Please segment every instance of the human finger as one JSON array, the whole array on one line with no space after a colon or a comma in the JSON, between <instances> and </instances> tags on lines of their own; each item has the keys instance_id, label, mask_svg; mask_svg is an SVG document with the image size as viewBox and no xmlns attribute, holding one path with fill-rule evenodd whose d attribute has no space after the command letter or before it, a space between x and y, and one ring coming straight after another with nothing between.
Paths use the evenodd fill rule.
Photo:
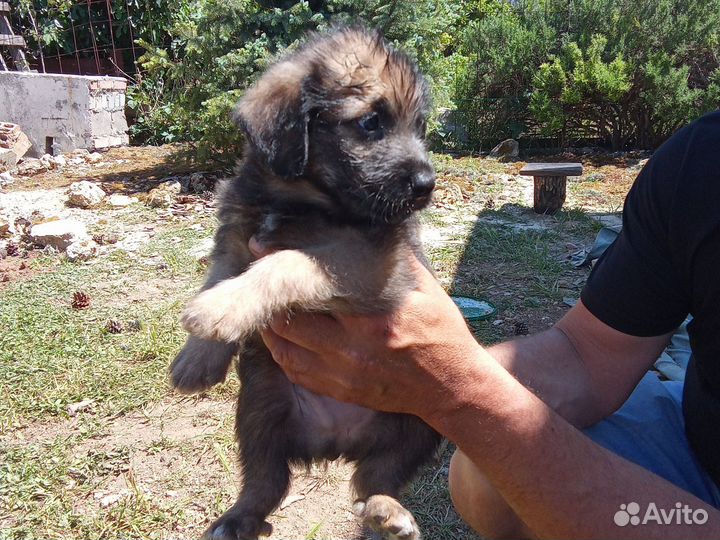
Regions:
<instances>
[{"instance_id":1,"label":"human finger","mask_svg":"<svg viewBox=\"0 0 720 540\"><path fill-rule=\"evenodd\" d=\"M259 258L268 255L274 251L257 240L256 236L252 236L248 242L248 247L252 254Z\"/></svg>"},{"instance_id":2,"label":"human finger","mask_svg":"<svg viewBox=\"0 0 720 540\"><path fill-rule=\"evenodd\" d=\"M318 361L317 355L282 337L269 328L261 332L261 338L270 351L273 358L278 365L283 369L292 382L298 382L296 379L310 372L313 360Z\"/></svg>"},{"instance_id":3,"label":"human finger","mask_svg":"<svg viewBox=\"0 0 720 540\"><path fill-rule=\"evenodd\" d=\"M343 329L336 319L329 315L316 313L298 313L291 316L278 316L272 319L269 325L272 330L279 336L306 349L318 352L340 348L342 344Z\"/></svg>"}]
</instances>

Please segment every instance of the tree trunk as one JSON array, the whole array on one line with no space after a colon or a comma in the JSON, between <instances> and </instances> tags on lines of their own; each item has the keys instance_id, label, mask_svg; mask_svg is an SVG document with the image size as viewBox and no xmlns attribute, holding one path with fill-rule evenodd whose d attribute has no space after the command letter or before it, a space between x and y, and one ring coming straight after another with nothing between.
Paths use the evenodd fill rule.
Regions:
<instances>
[{"instance_id":1,"label":"tree trunk","mask_svg":"<svg viewBox=\"0 0 720 540\"><path fill-rule=\"evenodd\" d=\"M536 213L553 215L561 208L565 201L566 195L566 183L567 177L563 176L544 176L542 177L534 177L534 210Z\"/></svg>"}]
</instances>

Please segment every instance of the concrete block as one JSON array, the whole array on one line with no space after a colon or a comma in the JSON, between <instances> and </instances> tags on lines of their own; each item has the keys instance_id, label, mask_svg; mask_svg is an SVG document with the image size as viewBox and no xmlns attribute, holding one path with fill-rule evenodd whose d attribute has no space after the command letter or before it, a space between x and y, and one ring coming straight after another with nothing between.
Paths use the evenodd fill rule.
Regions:
<instances>
[{"instance_id":1,"label":"concrete block","mask_svg":"<svg viewBox=\"0 0 720 540\"><path fill-rule=\"evenodd\" d=\"M31 147L31 144L28 138L18 125L12 123L4 122L0 124L0 149L12 150L16 157L15 162L26 154Z\"/></svg>"},{"instance_id":2,"label":"concrete block","mask_svg":"<svg viewBox=\"0 0 720 540\"><path fill-rule=\"evenodd\" d=\"M47 152L55 155L82 148L90 150L128 144L127 123L124 114L126 82L123 78L81 76L24 72L0 72L0 119L21 125L32 146L28 154L37 158Z\"/></svg>"},{"instance_id":3,"label":"concrete block","mask_svg":"<svg viewBox=\"0 0 720 540\"><path fill-rule=\"evenodd\" d=\"M63 252L68 246L75 242L88 239L89 237L85 225L79 221L69 219L65 220L59 220L33 225L29 234L30 238L33 242L43 246L51 246Z\"/></svg>"},{"instance_id":4,"label":"concrete block","mask_svg":"<svg viewBox=\"0 0 720 540\"><path fill-rule=\"evenodd\" d=\"M0 148L0 170L9 169L15 166L18 162L18 158L14 151L9 149Z\"/></svg>"}]
</instances>

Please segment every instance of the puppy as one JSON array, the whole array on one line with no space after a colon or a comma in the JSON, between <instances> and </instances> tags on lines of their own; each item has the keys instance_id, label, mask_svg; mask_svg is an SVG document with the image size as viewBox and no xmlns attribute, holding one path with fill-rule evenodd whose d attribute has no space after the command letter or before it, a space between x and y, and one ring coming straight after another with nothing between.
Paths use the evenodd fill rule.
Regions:
<instances>
[{"instance_id":1,"label":"puppy","mask_svg":"<svg viewBox=\"0 0 720 540\"><path fill-rule=\"evenodd\" d=\"M239 352L237 367L241 383L236 420L243 483L237 502L206 531L206 539L252 539L272 532L265 518L279 505L289 488L290 465L342 458L358 463L352 483L358 499L353 507L364 523L391 538L416 540L421 537L412 515L396 500L401 489L434 452L441 437L417 417L373 411L321 397L291 383L271 357L258 335L274 315L295 311L328 311L370 314L392 309L415 284L407 262L413 254L423 260L414 213L428 204L436 180L424 143L428 96L428 85L411 60L375 34L354 26L319 35L269 69L239 103L236 116L249 144L236 176L220 193L219 222L210 271L202 291L187 305L181 320L191 336L171 366L172 383L183 392L201 391L224 379L232 357ZM275 252L255 262L247 246L252 235Z\"/></svg>"}]
</instances>

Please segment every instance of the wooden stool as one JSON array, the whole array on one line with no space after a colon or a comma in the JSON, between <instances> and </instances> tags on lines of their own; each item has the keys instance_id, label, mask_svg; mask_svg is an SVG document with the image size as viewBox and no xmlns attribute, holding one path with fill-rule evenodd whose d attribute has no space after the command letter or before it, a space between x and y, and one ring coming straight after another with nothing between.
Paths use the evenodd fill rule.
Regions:
<instances>
[{"instance_id":1,"label":"wooden stool","mask_svg":"<svg viewBox=\"0 0 720 540\"><path fill-rule=\"evenodd\" d=\"M580 176L584 170L581 163L529 163L520 171L520 175L534 177L534 212L541 214L555 214L564 204L566 196L566 184L568 176Z\"/></svg>"}]
</instances>

